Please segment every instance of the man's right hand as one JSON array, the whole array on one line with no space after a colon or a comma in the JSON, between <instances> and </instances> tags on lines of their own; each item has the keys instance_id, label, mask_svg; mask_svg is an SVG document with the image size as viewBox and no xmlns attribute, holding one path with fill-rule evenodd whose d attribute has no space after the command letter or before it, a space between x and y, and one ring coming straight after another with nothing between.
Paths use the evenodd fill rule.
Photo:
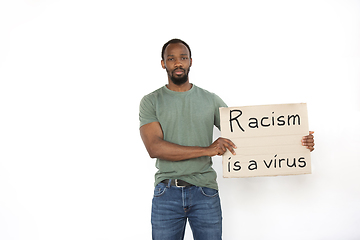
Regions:
<instances>
[{"instance_id":1,"label":"man's right hand","mask_svg":"<svg viewBox=\"0 0 360 240\"><path fill-rule=\"evenodd\" d=\"M212 156L210 157L217 155L221 156L222 155L226 152L227 148L233 155L236 155L235 151L233 150L237 148L235 144L229 139L228 139L220 137L215 141L208 147L209 153L210 154L207 156Z\"/></svg>"}]
</instances>

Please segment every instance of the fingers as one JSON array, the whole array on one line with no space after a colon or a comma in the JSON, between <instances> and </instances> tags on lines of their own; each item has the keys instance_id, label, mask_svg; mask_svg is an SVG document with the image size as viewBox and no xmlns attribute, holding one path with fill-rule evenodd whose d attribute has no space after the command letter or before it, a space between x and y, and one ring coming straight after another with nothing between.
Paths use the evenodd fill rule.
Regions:
<instances>
[{"instance_id":1,"label":"fingers","mask_svg":"<svg viewBox=\"0 0 360 240\"><path fill-rule=\"evenodd\" d=\"M225 154L227 148L233 155L236 155L235 150L233 150L237 148L235 144L230 140L228 139L224 139L225 142L224 147L226 148L224 152Z\"/></svg>"},{"instance_id":2,"label":"fingers","mask_svg":"<svg viewBox=\"0 0 360 240\"><path fill-rule=\"evenodd\" d=\"M230 140L225 138L222 138L220 137L210 145L207 149L209 150L208 155L209 156L222 155L228 150L234 155L236 154L234 150L236 147L234 143Z\"/></svg>"},{"instance_id":3,"label":"fingers","mask_svg":"<svg viewBox=\"0 0 360 240\"><path fill-rule=\"evenodd\" d=\"M303 146L304 146L311 151L315 150L314 149L315 144L314 141L314 136L311 134L315 133L313 131L309 131L309 135L303 137L301 141Z\"/></svg>"},{"instance_id":4,"label":"fingers","mask_svg":"<svg viewBox=\"0 0 360 240\"><path fill-rule=\"evenodd\" d=\"M235 144L230 140L225 138L218 138L216 141L218 145L219 151L221 148L221 152L220 150L217 155L222 155L228 150L234 155L236 155L235 150L233 150L237 148Z\"/></svg>"}]
</instances>

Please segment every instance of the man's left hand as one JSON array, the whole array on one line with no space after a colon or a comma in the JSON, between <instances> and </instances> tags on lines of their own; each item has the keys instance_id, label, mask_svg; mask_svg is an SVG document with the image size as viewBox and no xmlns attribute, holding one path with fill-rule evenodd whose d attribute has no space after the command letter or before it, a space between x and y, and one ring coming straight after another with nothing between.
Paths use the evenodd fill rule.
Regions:
<instances>
[{"instance_id":1,"label":"man's left hand","mask_svg":"<svg viewBox=\"0 0 360 240\"><path fill-rule=\"evenodd\" d=\"M314 131L309 131L309 135L303 137L301 141L303 146L307 146L305 147L310 150L311 153L314 149L314 144L315 146L314 139L314 135L313 137Z\"/></svg>"}]
</instances>

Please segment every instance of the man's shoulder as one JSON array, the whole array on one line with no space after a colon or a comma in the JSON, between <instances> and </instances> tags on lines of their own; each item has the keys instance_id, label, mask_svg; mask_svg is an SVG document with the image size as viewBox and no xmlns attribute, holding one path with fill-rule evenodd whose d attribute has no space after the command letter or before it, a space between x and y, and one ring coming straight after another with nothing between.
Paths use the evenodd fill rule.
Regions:
<instances>
[{"instance_id":1,"label":"man's shoulder","mask_svg":"<svg viewBox=\"0 0 360 240\"><path fill-rule=\"evenodd\" d=\"M196 86L198 90L197 91L199 92L198 96L203 99L207 101L210 101L217 106L227 107L225 106L227 106L225 102L216 94L208 90L201 88L197 86Z\"/></svg>"},{"instance_id":2,"label":"man's shoulder","mask_svg":"<svg viewBox=\"0 0 360 240\"><path fill-rule=\"evenodd\" d=\"M149 93L142 97L144 98L141 99L153 99L157 97L158 95L162 93L164 87L161 87Z\"/></svg>"},{"instance_id":3,"label":"man's shoulder","mask_svg":"<svg viewBox=\"0 0 360 240\"><path fill-rule=\"evenodd\" d=\"M196 90L200 96L201 95L206 96L212 98L219 98L218 95L217 95L214 93L210 91L205 89L198 86L193 85L196 87Z\"/></svg>"},{"instance_id":4,"label":"man's shoulder","mask_svg":"<svg viewBox=\"0 0 360 240\"><path fill-rule=\"evenodd\" d=\"M164 86L161 87L151 92L144 96L151 96L156 95L162 92L164 87Z\"/></svg>"}]
</instances>

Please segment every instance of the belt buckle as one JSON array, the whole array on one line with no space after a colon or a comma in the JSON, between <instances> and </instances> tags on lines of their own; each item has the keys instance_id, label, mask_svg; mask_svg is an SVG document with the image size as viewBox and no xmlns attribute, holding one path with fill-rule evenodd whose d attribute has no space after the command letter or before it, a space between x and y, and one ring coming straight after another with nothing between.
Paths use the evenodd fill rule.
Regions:
<instances>
[{"instance_id":1,"label":"belt buckle","mask_svg":"<svg viewBox=\"0 0 360 240\"><path fill-rule=\"evenodd\" d=\"M186 186L182 186L178 185L178 179L175 179L175 186L178 187L184 188Z\"/></svg>"}]
</instances>

